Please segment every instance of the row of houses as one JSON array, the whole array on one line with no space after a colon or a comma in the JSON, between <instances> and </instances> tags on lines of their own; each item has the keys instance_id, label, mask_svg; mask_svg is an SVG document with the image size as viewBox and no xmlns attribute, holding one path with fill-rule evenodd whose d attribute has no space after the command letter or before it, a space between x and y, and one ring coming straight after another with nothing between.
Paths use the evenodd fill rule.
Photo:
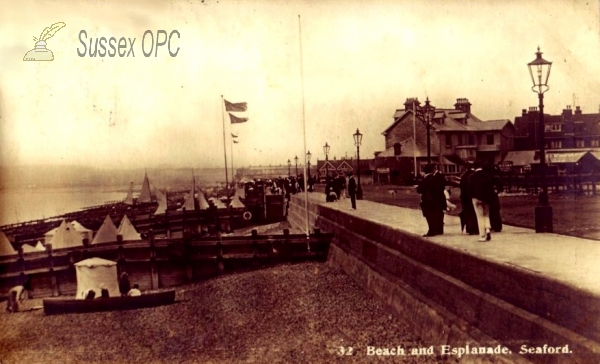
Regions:
<instances>
[{"instance_id":1,"label":"row of houses","mask_svg":"<svg viewBox=\"0 0 600 364\"><path fill-rule=\"evenodd\" d=\"M493 162L505 173L534 173L540 160L538 131L539 113L535 107L524 111L513 122L509 119L481 120L472 111L472 105L467 98L458 98L452 108L435 107L430 129L431 151L432 162L438 163L445 174L457 174L463 171L465 163L476 160ZM427 129L420 115L414 112L422 105L417 98L408 98L401 109L394 110L392 123L383 131L385 150L374 152L374 158L361 160L360 173L373 177L374 183L402 183L410 180L419 173L427 162ZM560 115L544 115L547 162L556 174L585 173L600 169L600 113L584 114L579 106L573 111L569 105ZM355 160L343 158L339 160L317 161L318 175L345 173L357 167Z\"/></svg>"}]
</instances>

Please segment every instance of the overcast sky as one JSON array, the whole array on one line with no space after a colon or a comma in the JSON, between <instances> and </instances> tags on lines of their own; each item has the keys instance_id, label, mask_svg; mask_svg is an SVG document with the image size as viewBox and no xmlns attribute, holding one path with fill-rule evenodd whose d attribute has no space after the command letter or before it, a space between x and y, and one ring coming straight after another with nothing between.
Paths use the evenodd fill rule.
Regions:
<instances>
[{"instance_id":1,"label":"overcast sky","mask_svg":"<svg viewBox=\"0 0 600 364\"><path fill-rule=\"evenodd\" d=\"M355 155L352 135L358 127L364 135L361 157L370 157L385 146L381 132L391 124L394 112L408 97L429 98L436 107L452 107L457 98L469 98L474 115L484 120L513 119L525 108L538 105L537 95L532 92L527 63L534 59L537 46L553 64L549 90L545 95L546 112L557 114L575 99L586 114L600 111L600 1L355 1L347 0L325 1L203 1L133 2L101 1L68 1L1 1L0 22L0 165L43 164L78 164L105 167L154 167L162 165L212 167L223 166L223 122L221 95L231 102L248 102L247 123L232 125L225 114L227 155L230 163L230 131L237 132L239 141L233 149L234 165L281 164L303 154L303 120L300 40L298 15L301 15L307 148L313 153L313 161L324 158L322 145L331 144L330 158ZM87 32L86 44L99 37L134 38L134 58L77 56L84 49L79 39L81 29ZM67 25L46 42L56 58L51 62L23 62L23 58L43 29L58 21ZM166 47L159 48L157 57L143 57L142 37L147 29L156 37L158 29L181 33L172 37L171 50L180 49L177 57L170 57Z\"/></svg>"}]
</instances>

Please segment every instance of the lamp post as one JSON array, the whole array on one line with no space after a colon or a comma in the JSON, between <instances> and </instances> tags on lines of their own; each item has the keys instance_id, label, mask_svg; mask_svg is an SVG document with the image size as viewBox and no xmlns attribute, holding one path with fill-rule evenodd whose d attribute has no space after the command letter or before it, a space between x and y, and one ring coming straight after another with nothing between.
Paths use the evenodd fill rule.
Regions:
<instances>
[{"instance_id":1,"label":"lamp post","mask_svg":"<svg viewBox=\"0 0 600 364\"><path fill-rule=\"evenodd\" d=\"M546 177L545 135L544 117L543 108L543 94L549 90L548 81L552 63L543 59L539 46L536 55L536 59L528 64L529 70L533 84L532 91L538 94L539 102L539 123L538 127L540 156L540 177L542 189L539 195L538 205L535 208L535 227L536 233L553 232L553 215L552 208L549 203Z\"/></svg>"},{"instance_id":2,"label":"lamp post","mask_svg":"<svg viewBox=\"0 0 600 364\"><path fill-rule=\"evenodd\" d=\"M328 169L328 156L330 148L330 147L327 142L326 142L324 146L323 147L324 153L326 157L326 164L325 162L326 170L326 175L327 179L329 176Z\"/></svg>"},{"instance_id":3,"label":"lamp post","mask_svg":"<svg viewBox=\"0 0 600 364\"><path fill-rule=\"evenodd\" d=\"M307 177L310 178L310 164L311 154L309 150L307 153L307 166L308 168L307 173Z\"/></svg>"},{"instance_id":4,"label":"lamp post","mask_svg":"<svg viewBox=\"0 0 600 364\"><path fill-rule=\"evenodd\" d=\"M299 157L295 156L295 173L297 179L298 176L298 158Z\"/></svg>"},{"instance_id":5,"label":"lamp post","mask_svg":"<svg viewBox=\"0 0 600 364\"><path fill-rule=\"evenodd\" d=\"M360 133L358 127L355 134L353 134L355 144L357 148L357 177L358 175L357 187L356 196L359 201L363 198L363 193L360 180L360 153L359 151L362 139L363 134Z\"/></svg>"},{"instance_id":6,"label":"lamp post","mask_svg":"<svg viewBox=\"0 0 600 364\"><path fill-rule=\"evenodd\" d=\"M289 158L287 162L288 164L288 177L291 177L291 161Z\"/></svg>"},{"instance_id":7,"label":"lamp post","mask_svg":"<svg viewBox=\"0 0 600 364\"><path fill-rule=\"evenodd\" d=\"M431 106L428 97L427 98L424 106L418 109L417 108L417 113L419 117L420 117L426 128L427 148L427 164L431 164L431 143L430 138L431 128L434 124L435 108L432 104Z\"/></svg>"}]
</instances>

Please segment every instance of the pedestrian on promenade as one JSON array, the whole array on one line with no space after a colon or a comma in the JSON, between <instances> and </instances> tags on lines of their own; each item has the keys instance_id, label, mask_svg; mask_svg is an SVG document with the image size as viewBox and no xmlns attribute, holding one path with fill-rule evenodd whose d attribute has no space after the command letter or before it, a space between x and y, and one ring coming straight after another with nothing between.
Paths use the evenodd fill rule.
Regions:
<instances>
[{"instance_id":1,"label":"pedestrian on promenade","mask_svg":"<svg viewBox=\"0 0 600 364\"><path fill-rule=\"evenodd\" d=\"M443 226L444 212L447 208L447 204L445 194L445 177L440 172L436 170L433 164L429 164L424 167L425 176L417 188L417 192L421 195L421 206L422 212L428 224L428 232L423 236L427 237L443 234Z\"/></svg>"},{"instance_id":2,"label":"pedestrian on promenade","mask_svg":"<svg viewBox=\"0 0 600 364\"><path fill-rule=\"evenodd\" d=\"M356 182L354 178L354 174L350 172L349 176L348 185L348 194L351 200L351 207L356 210L356 193L357 187Z\"/></svg>"},{"instance_id":3,"label":"pedestrian on promenade","mask_svg":"<svg viewBox=\"0 0 600 364\"><path fill-rule=\"evenodd\" d=\"M338 178L339 187L340 193L340 198L342 199L346 199L346 191L347 187L346 176L345 176L342 174L340 174Z\"/></svg>"},{"instance_id":4,"label":"pedestrian on promenade","mask_svg":"<svg viewBox=\"0 0 600 364\"><path fill-rule=\"evenodd\" d=\"M460 188L461 192L460 199L462 207L462 210L459 214L461 225L461 232L464 231L470 235L474 235L479 234L477 216L475 213L469 182L470 178L474 172L473 163L468 163L466 169L460 179Z\"/></svg>"},{"instance_id":5,"label":"pedestrian on promenade","mask_svg":"<svg viewBox=\"0 0 600 364\"><path fill-rule=\"evenodd\" d=\"M470 188L472 197L472 201L477 218L480 237L478 241L483 242L491 240L491 227L489 209L495 194L494 187L494 176L488 167L482 168L480 163L476 162L474 166L475 170L470 179Z\"/></svg>"},{"instance_id":6,"label":"pedestrian on promenade","mask_svg":"<svg viewBox=\"0 0 600 364\"><path fill-rule=\"evenodd\" d=\"M490 226L492 231L497 232L501 232L502 228L502 220L500 212L500 206L499 193L502 192L503 188L500 177L494 167L490 165L488 167L493 175L494 194L490 203ZM486 166L483 167L486 168Z\"/></svg>"}]
</instances>

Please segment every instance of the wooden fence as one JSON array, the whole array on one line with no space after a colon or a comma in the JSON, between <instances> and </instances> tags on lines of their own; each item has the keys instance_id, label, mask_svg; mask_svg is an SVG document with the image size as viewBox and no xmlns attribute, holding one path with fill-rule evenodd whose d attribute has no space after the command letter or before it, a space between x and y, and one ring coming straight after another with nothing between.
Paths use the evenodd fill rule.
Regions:
<instances>
[{"instance_id":1,"label":"wooden fence","mask_svg":"<svg viewBox=\"0 0 600 364\"><path fill-rule=\"evenodd\" d=\"M290 234L286 229L282 235L258 235L254 229L251 236L230 236L202 238L191 235L178 239L156 238L151 233L147 240L137 241L122 241L121 237L115 242L56 250L47 244L47 251L23 254L20 248L18 256L4 257L0 260L0 291L3 295L12 287L29 279L34 290L29 297L36 298L75 294L77 284L74 264L89 257L99 257L117 262L118 273L126 271L132 284L137 283L142 290L148 290L175 286L213 277L227 272L251 269L273 265L280 262L311 260L326 260L333 234L323 233L316 231L308 237L304 234Z\"/></svg>"},{"instance_id":2,"label":"wooden fence","mask_svg":"<svg viewBox=\"0 0 600 364\"><path fill-rule=\"evenodd\" d=\"M546 176L545 179L549 191L556 193L571 193L583 195L596 195L598 192L598 185L600 181L600 174L576 174L557 176L556 175ZM529 174L525 175L502 175L501 180L505 192L512 193L517 193L521 192L533 194L537 194L541 189L541 179L540 175Z\"/></svg>"}]
</instances>

